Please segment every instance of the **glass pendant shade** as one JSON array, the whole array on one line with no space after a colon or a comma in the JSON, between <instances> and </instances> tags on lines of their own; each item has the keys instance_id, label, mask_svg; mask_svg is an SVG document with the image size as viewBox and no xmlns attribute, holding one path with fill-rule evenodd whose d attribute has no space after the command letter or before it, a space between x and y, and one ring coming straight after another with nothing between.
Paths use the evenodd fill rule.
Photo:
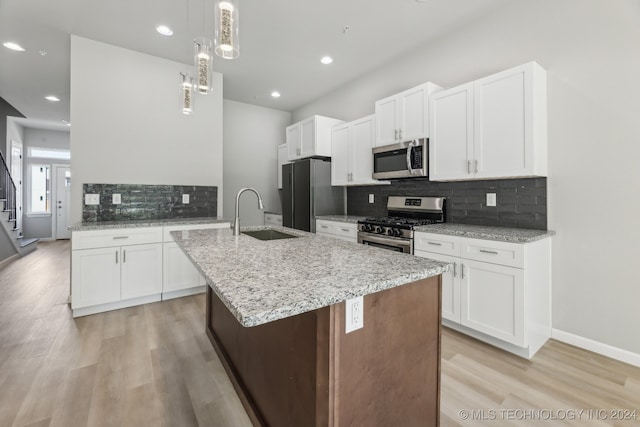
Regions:
<instances>
[{"instance_id":1,"label":"glass pendant shade","mask_svg":"<svg viewBox=\"0 0 640 427\"><path fill-rule=\"evenodd\" d=\"M216 3L215 10L215 53L220 57L226 59L233 59L239 57L239 15L238 0L221 0Z\"/></svg>"},{"instance_id":2,"label":"glass pendant shade","mask_svg":"<svg viewBox=\"0 0 640 427\"><path fill-rule=\"evenodd\" d=\"M196 89L199 94L207 94L211 91L212 69L212 41L203 37L199 37L194 40L195 54L196 80Z\"/></svg>"},{"instance_id":3,"label":"glass pendant shade","mask_svg":"<svg viewBox=\"0 0 640 427\"><path fill-rule=\"evenodd\" d=\"M194 83L193 79L187 74L180 73L181 78L180 81L180 109L183 114L188 115L193 112L193 105L194 99L193 95Z\"/></svg>"}]
</instances>

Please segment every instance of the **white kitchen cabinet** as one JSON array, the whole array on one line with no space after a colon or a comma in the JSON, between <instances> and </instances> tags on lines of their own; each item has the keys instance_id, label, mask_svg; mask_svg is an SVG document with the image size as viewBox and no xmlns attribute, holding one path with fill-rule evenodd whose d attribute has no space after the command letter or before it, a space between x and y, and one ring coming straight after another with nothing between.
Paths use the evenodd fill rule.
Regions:
<instances>
[{"instance_id":1,"label":"white kitchen cabinet","mask_svg":"<svg viewBox=\"0 0 640 427\"><path fill-rule=\"evenodd\" d=\"M316 219L316 234L322 235L350 242L357 243L357 224L345 222Z\"/></svg>"},{"instance_id":2,"label":"white kitchen cabinet","mask_svg":"<svg viewBox=\"0 0 640 427\"><path fill-rule=\"evenodd\" d=\"M547 122L546 71L535 62L531 62L436 94L430 99L430 180L457 180L547 176Z\"/></svg>"},{"instance_id":3,"label":"white kitchen cabinet","mask_svg":"<svg viewBox=\"0 0 640 427\"><path fill-rule=\"evenodd\" d=\"M471 164L473 160L473 83L469 83L457 87L436 93L430 99L431 124L429 151L429 174L431 180L452 180L469 176Z\"/></svg>"},{"instance_id":4,"label":"white kitchen cabinet","mask_svg":"<svg viewBox=\"0 0 640 427\"><path fill-rule=\"evenodd\" d=\"M444 325L526 358L531 358L551 335L551 313L550 238L522 244L469 238L430 233L415 232L414 253L419 256L452 263L454 270L442 275L442 308Z\"/></svg>"},{"instance_id":5,"label":"white kitchen cabinet","mask_svg":"<svg viewBox=\"0 0 640 427\"><path fill-rule=\"evenodd\" d=\"M164 227L163 236L163 276L161 281L162 285L162 299L166 300L175 298L204 292L206 290L204 278L189 259L174 241L171 235L171 231L175 232L188 233L194 230L203 229L230 228L230 223L225 222L221 223L195 224L189 224Z\"/></svg>"},{"instance_id":6,"label":"white kitchen cabinet","mask_svg":"<svg viewBox=\"0 0 640 427\"><path fill-rule=\"evenodd\" d=\"M429 137L429 116L428 112L429 106L429 96L443 88L428 82L375 102L375 115L376 129L374 146L383 146L414 139L425 138Z\"/></svg>"},{"instance_id":7,"label":"white kitchen cabinet","mask_svg":"<svg viewBox=\"0 0 640 427\"><path fill-rule=\"evenodd\" d=\"M121 247L121 298L123 300L147 296L162 293L162 288L163 246L159 243L154 244L125 246Z\"/></svg>"},{"instance_id":8,"label":"white kitchen cabinet","mask_svg":"<svg viewBox=\"0 0 640 427\"><path fill-rule=\"evenodd\" d=\"M414 250L414 255L419 257L428 258L453 264L453 268L442 274L442 317L451 321L460 323L460 271L460 258L447 255L419 250Z\"/></svg>"},{"instance_id":9,"label":"white kitchen cabinet","mask_svg":"<svg viewBox=\"0 0 640 427\"><path fill-rule=\"evenodd\" d=\"M388 181L373 180L372 176L373 172L373 156L372 151L374 139L375 123L375 116L371 115L354 121L336 126L332 130L332 165L332 186L377 185L391 183Z\"/></svg>"},{"instance_id":10,"label":"white kitchen cabinet","mask_svg":"<svg viewBox=\"0 0 640 427\"><path fill-rule=\"evenodd\" d=\"M278 146L277 159L277 188L282 190L282 165L290 162L287 161L288 155L287 143Z\"/></svg>"},{"instance_id":11,"label":"white kitchen cabinet","mask_svg":"<svg viewBox=\"0 0 640 427\"><path fill-rule=\"evenodd\" d=\"M289 161L316 156L327 157L331 157L331 131L332 127L344 121L322 116L315 115L287 127L286 130L287 158Z\"/></svg>"},{"instance_id":12,"label":"white kitchen cabinet","mask_svg":"<svg viewBox=\"0 0 640 427\"><path fill-rule=\"evenodd\" d=\"M283 218L281 214L269 213L264 213L264 225L281 226L283 226Z\"/></svg>"}]
</instances>

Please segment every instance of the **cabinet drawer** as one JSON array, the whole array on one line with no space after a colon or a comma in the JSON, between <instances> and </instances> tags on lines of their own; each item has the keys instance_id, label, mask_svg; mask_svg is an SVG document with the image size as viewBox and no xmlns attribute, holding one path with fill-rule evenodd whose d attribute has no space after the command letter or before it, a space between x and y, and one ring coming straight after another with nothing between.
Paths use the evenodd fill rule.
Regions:
<instances>
[{"instance_id":1,"label":"cabinet drawer","mask_svg":"<svg viewBox=\"0 0 640 427\"><path fill-rule=\"evenodd\" d=\"M264 214L264 223L265 225L269 225L282 226L283 221L282 216L283 215L273 214Z\"/></svg>"},{"instance_id":2,"label":"cabinet drawer","mask_svg":"<svg viewBox=\"0 0 640 427\"><path fill-rule=\"evenodd\" d=\"M463 239L462 244L462 258L470 259L485 262L519 268L524 268L524 246L519 244L504 242L475 239Z\"/></svg>"},{"instance_id":3,"label":"cabinet drawer","mask_svg":"<svg viewBox=\"0 0 640 427\"><path fill-rule=\"evenodd\" d=\"M170 234L173 231L181 231L205 229L230 228L230 222L223 222L223 223L189 224L171 226L167 226L163 227L163 242L172 242L174 241Z\"/></svg>"},{"instance_id":4,"label":"cabinet drawer","mask_svg":"<svg viewBox=\"0 0 640 427\"><path fill-rule=\"evenodd\" d=\"M343 240L357 241L357 224L338 222L323 220L316 220L316 233L320 234L327 235L344 238Z\"/></svg>"},{"instance_id":5,"label":"cabinet drawer","mask_svg":"<svg viewBox=\"0 0 640 427\"><path fill-rule=\"evenodd\" d=\"M72 250L110 247L154 243L158 243L162 241L162 227L143 227L141 228L132 228L104 230L76 231L72 233Z\"/></svg>"},{"instance_id":6,"label":"cabinet drawer","mask_svg":"<svg viewBox=\"0 0 640 427\"><path fill-rule=\"evenodd\" d=\"M433 252L446 255L456 256L460 256L460 238L454 236L450 236L430 233L416 232L414 238L414 250Z\"/></svg>"}]
</instances>

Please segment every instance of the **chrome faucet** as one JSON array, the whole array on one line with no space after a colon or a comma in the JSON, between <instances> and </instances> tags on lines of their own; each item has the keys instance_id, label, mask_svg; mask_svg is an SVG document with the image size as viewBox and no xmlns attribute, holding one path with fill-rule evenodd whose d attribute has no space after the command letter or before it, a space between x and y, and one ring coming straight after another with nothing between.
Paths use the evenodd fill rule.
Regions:
<instances>
[{"instance_id":1,"label":"chrome faucet","mask_svg":"<svg viewBox=\"0 0 640 427\"><path fill-rule=\"evenodd\" d=\"M233 228L233 235L240 235L239 212L239 202L240 196L243 192L248 191L253 191L257 195L258 199L258 206L260 210L264 210L264 207L262 199L259 193L253 188L243 188L238 191L236 198L235 207L235 220Z\"/></svg>"}]
</instances>

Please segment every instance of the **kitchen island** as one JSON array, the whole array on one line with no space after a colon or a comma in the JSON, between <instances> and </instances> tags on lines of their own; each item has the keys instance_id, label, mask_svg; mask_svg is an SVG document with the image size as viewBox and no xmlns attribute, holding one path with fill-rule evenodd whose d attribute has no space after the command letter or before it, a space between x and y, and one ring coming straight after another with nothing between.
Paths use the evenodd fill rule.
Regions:
<instances>
[{"instance_id":1,"label":"kitchen island","mask_svg":"<svg viewBox=\"0 0 640 427\"><path fill-rule=\"evenodd\" d=\"M207 334L221 359L254 425L283 426L391 425L416 426L439 425L441 290L441 274L449 269L448 264L280 227L249 227L243 230L276 230L296 237L277 240L260 240L247 235L234 236L229 229L172 232L173 238L207 280ZM346 334L346 300L363 296L362 307L350 305L357 311L352 316L363 318L363 327Z\"/></svg>"}]
</instances>

